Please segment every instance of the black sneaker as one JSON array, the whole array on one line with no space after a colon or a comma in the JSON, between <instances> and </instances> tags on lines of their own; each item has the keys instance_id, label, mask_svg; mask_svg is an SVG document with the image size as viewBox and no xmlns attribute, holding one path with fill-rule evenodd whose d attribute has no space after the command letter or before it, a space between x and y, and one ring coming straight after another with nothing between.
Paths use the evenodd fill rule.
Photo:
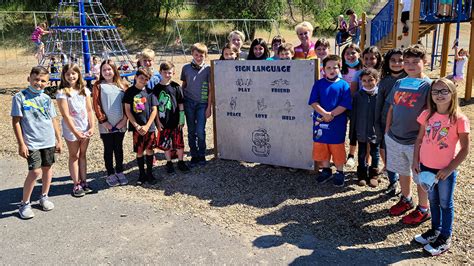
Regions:
<instances>
[{"instance_id":1,"label":"black sneaker","mask_svg":"<svg viewBox=\"0 0 474 266\"><path fill-rule=\"evenodd\" d=\"M425 245L432 243L434 243L438 237L440 233L440 231L433 229L429 229L429 230L422 234L416 235L414 238L415 241L420 244Z\"/></svg>"},{"instance_id":2,"label":"black sneaker","mask_svg":"<svg viewBox=\"0 0 474 266\"><path fill-rule=\"evenodd\" d=\"M173 163L170 161L169 160L166 164L166 172L169 174L175 173L175 168L174 170Z\"/></svg>"},{"instance_id":3,"label":"black sneaker","mask_svg":"<svg viewBox=\"0 0 474 266\"><path fill-rule=\"evenodd\" d=\"M146 182L147 184L152 185L156 185L158 182L158 180L152 175L150 176L148 176Z\"/></svg>"},{"instance_id":4,"label":"black sneaker","mask_svg":"<svg viewBox=\"0 0 474 266\"><path fill-rule=\"evenodd\" d=\"M198 164L202 166L206 165L206 160L205 156L201 156L200 155Z\"/></svg>"},{"instance_id":5,"label":"black sneaker","mask_svg":"<svg viewBox=\"0 0 474 266\"><path fill-rule=\"evenodd\" d=\"M451 243L451 238L449 237L447 238L441 235L439 235L437 239L431 244L426 244L428 245L424 246L424 250L428 253L433 256L437 256L440 255L448 250L449 250Z\"/></svg>"},{"instance_id":6,"label":"black sneaker","mask_svg":"<svg viewBox=\"0 0 474 266\"><path fill-rule=\"evenodd\" d=\"M193 167L197 166L199 162L199 157L192 157L190 162L190 166Z\"/></svg>"},{"instance_id":7,"label":"black sneaker","mask_svg":"<svg viewBox=\"0 0 474 266\"><path fill-rule=\"evenodd\" d=\"M385 190L385 194L390 197L394 197L401 193L398 183L399 182L395 182L393 183L388 185L387 189Z\"/></svg>"},{"instance_id":8,"label":"black sneaker","mask_svg":"<svg viewBox=\"0 0 474 266\"><path fill-rule=\"evenodd\" d=\"M177 167L181 172L186 173L190 172L190 169L184 161L179 161L178 160Z\"/></svg>"}]
</instances>

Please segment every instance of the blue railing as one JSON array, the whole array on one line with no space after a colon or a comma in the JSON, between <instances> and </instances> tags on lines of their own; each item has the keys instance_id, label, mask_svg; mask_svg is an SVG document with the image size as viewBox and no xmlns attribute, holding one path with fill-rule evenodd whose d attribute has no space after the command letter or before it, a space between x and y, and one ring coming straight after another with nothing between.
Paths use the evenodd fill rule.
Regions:
<instances>
[{"instance_id":1,"label":"blue railing","mask_svg":"<svg viewBox=\"0 0 474 266\"><path fill-rule=\"evenodd\" d=\"M438 14L443 15L443 10L439 10L440 6L440 0L421 0L420 15L420 23L425 24L435 24L447 22L451 22L454 23L458 21L458 15L461 22L467 22L471 20L471 14L473 2L472 0L451 0L449 3L449 10L445 9L449 12L444 16L439 16Z\"/></svg>"},{"instance_id":2,"label":"blue railing","mask_svg":"<svg viewBox=\"0 0 474 266\"><path fill-rule=\"evenodd\" d=\"M393 28L393 24L394 2L398 0L389 0L388 2L380 11L371 21L370 45L374 45L390 34Z\"/></svg>"}]
</instances>

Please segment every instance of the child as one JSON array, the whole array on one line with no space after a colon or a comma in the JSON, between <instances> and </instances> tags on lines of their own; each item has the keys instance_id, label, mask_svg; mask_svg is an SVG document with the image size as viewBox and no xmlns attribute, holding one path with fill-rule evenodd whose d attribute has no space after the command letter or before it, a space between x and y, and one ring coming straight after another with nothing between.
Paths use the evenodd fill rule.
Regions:
<instances>
[{"instance_id":1,"label":"child","mask_svg":"<svg viewBox=\"0 0 474 266\"><path fill-rule=\"evenodd\" d=\"M278 53L277 51L278 56L278 60L290 60L293 58L294 54L293 45L289 43L283 43L278 49Z\"/></svg>"},{"instance_id":2,"label":"child","mask_svg":"<svg viewBox=\"0 0 474 266\"><path fill-rule=\"evenodd\" d=\"M144 67L149 69L151 70L153 74L146 85L146 89L150 92L154 88L156 84L159 84L161 77L158 71L154 70L154 63L155 53L152 49L144 48L137 56L138 61L137 63L137 67Z\"/></svg>"},{"instance_id":3,"label":"child","mask_svg":"<svg viewBox=\"0 0 474 266\"><path fill-rule=\"evenodd\" d=\"M184 99L184 105L186 118L186 122L188 129L188 142L190 149L191 157L191 166L202 165L206 164L205 152L206 150L206 135L205 133L206 121L211 115L211 97L209 97L210 67L204 62L208 51L206 45L199 43L195 43L191 48L193 58L192 62L183 66L181 76Z\"/></svg>"},{"instance_id":4,"label":"child","mask_svg":"<svg viewBox=\"0 0 474 266\"><path fill-rule=\"evenodd\" d=\"M93 76L96 80L99 80L101 72L101 67L100 58L97 56L93 56L92 59L92 65L91 72Z\"/></svg>"},{"instance_id":5,"label":"child","mask_svg":"<svg viewBox=\"0 0 474 266\"><path fill-rule=\"evenodd\" d=\"M412 0L400 0L400 2L402 5L401 21L403 25L402 32L406 37L408 34L409 29L407 21L409 20L410 14L411 4ZM452 0L448 0L450 1Z\"/></svg>"},{"instance_id":6,"label":"child","mask_svg":"<svg viewBox=\"0 0 474 266\"><path fill-rule=\"evenodd\" d=\"M153 91L158 100L158 114L155 122L160 132L158 143L158 148L164 151L167 162L166 167L167 173L171 174L175 172L172 161L171 154L172 149L177 151L178 159L177 168L184 173L191 171L183 160L184 154L184 146L183 129L185 121L184 103L184 99L181 88L177 83L170 80L174 74L174 65L170 62L165 62L160 65L160 74L162 78L159 84L156 85Z\"/></svg>"},{"instance_id":7,"label":"child","mask_svg":"<svg viewBox=\"0 0 474 266\"><path fill-rule=\"evenodd\" d=\"M13 129L19 146L18 150L21 157L27 159L29 172L24 183L22 199L19 210L19 214L22 219L29 219L34 217L30 201L30 198L35 185L35 181L40 174L42 175L42 190L39 202L45 212L54 209L54 204L50 201L48 197L52 176L52 166L55 161L54 152L61 152L62 144L58 124L55 118L56 116L54 105L50 97L43 93L48 83L49 78L48 71L39 65L38 67L33 67L28 78L29 87L14 95L12 102L12 108L11 112Z\"/></svg>"},{"instance_id":8,"label":"child","mask_svg":"<svg viewBox=\"0 0 474 266\"><path fill-rule=\"evenodd\" d=\"M368 68L362 71L360 76L362 85L362 90L357 91L353 97L351 116L351 134L357 139L359 148L358 153L358 159L357 174L360 186L364 186L368 184L372 187L377 187L378 182L379 146L380 138L376 136L375 125L375 112L378 89L377 85L379 80L379 74L376 69ZM370 146L370 154L372 158L370 167L368 169L366 161L367 146Z\"/></svg>"},{"instance_id":9,"label":"child","mask_svg":"<svg viewBox=\"0 0 474 266\"><path fill-rule=\"evenodd\" d=\"M379 90L377 98L376 117L376 124L377 136L381 138L380 154L386 166L386 154L384 136L386 125L386 120L389 106L386 102L386 100L390 94L395 82L400 79L406 77L406 73L403 69L403 50L396 48L391 50L390 50L385 54L382 69L382 78L379 84ZM385 191L385 193L391 197L395 196L399 193L398 182L398 175L391 171L386 170L389 181L389 185Z\"/></svg>"},{"instance_id":10,"label":"child","mask_svg":"<svg viewBox=\"0 0 474 266\"><path fill-rule=\"evenodd\" d=\"M286 42L284 38L282 36L278 35L274 37L273 38L271 44L271 49L273 53L273 56L266 59L269 60L277 60L279 59L278 54L278 48L283 44Z\"/></svg>"},{"instance_id":11,"label":"child","mask_svg":"<svg viewBox=\"0 0 474 266\"><path fill-rule=\"evenodd\" d=\"M316 56L320 61L321 66L320 67L320 73L321 77L324 77L325 74L323 68L322 63L325 58L329 55L330 45L330 43L324 38L320 38L322 39L318 39L315 45Z\"/></svg>"},{"instance_id":12,"label":"child","mask_svg":"<svg viewBox=\"0 0 474 266\"><path fill-rule=\"evenodd\" d=\"M129 182L123 173L123 141L126 130L127 118L123 110L122 102L126 88L123 83L117 68L111 59L102 62L100 66L100 73L99 80L93 85L93 108L99 123L99 131L104 147L104 151L103 156L107 172L106 183L110 186L125 185ZM114 170L113 158L115 154L115 168Z\"/></svg>"},{"instance_id":13,"label":"child","mask_svg":"<svg viewBox=\"0 0 474 266\"><path fill-rule=\"evenodd\" d=\"M456 81L460 81L464 80L464 66L467 61L468 55L468 51L463 49L464 48L458 49L457 41L456 40L454 47L453 47L455 51L455 66L453 75L453 79Z\"/></svg>"},{"instance_id":14,"label":"child","mask_svg":"<svg viewBox=\"0 0 474 266\"><path fill-rule=\"evenodd\" d=\"M452 0L439 0L438 7L437 17L450 17L451 15L452 4ZM406 1L408 0L404 0Z\"/></svg>"},{"instance_id":15,"label":"child","mask_svg":"<svg viewBox=\"0 0 474 266\"><path fill-rule=\"evenodd\" d=\"M422 234L414 236L415 241L424 245L424 250L434 256L439 255L450 248L453 222L454 218L454 189L458 173L456 169L466 158L469 152L469 146L470 140L469 135L470 129L469 120L460 110L458 104L458 97L455 84L448 79L442 78L432 83L428 104L428 110L423 111L417 120L421 124L415 146L412 170L418 175L421 171L427 171L436 175L437 184L429 192L430 207L432 214L432 228Z\"/></svg>"},{"instance_id":16,"label":"child","mask_svg":"<svg viewBox=\"0 0 474 266\"><path fill-rule=\"evenodd\" d=\"M295 52L294 59L309 60L317 58L315 50L315 44L311 40L312 35L314 27L308 22L304 21L295 26L295 30L298 38L300 40L301 44L295 47L294 50Z\"/></svg>"},{"instance_id":17,"label":"child","mask_svg":"<svg viewBox=\"0 0 474 266\"><path fill-rule=\"evenodd\" d=\"M57 59L53 56L52 58L51 56L50 67L50 72L53 77L58 77L59 73L59 67ZM51 84L52 85L54 84L55 87L59 86L57 81L52 81Z\"/></svg>"},{"instance_id":18,"label":"child","mask_svg":"<svg viewBox=\"0 0 474 266\"><path fill-rule=\"evenodd\" d=\"M135 77L135 84L126 90L123 99L124 107L126 115L129 121L129 129L133 134L133 149L136 154L137 162L139 169L139 177L136 184L139 185L146 183L153 185L159 181L153 175L153 169L154 149L156 146L156 137L155 133L156 129L154 122L157 112L157 108L158 102L155 96L145 88L153 74L150 69L142 67L137 70ZM147 167L145 173L145 162Z\"/></svg>"},{"instance_id":19,"label":"child","mask_svg":"<svg viewBox=\"0 0 474 266\"><path fill-rule=\"evenodd\" d=\"M344 177L343 166L345 162L345 150L344 143L346 130L347 118L345 111L351 108L351 96L348 83L338 77L340 73L341 60L339 56L335 55L330 55L323 60L324 70L326 74L325 78L316 81L312 89L311 95L308 103L314 108L313 121L313 139L314 143L313 150L313 159L318 162L319 168L322 169L317 178L318 183L323 183L333 177L334 186L344 186ZM330 161L331 157L337 169L337 173L333 176L330 167Z\"/></svg>"},{"instance_id":20,"label":"child","mask_svg":"<svg viewBox=\"0 0 474 266\"><path fill-rule=\"evenodd\" d=\"M344 59L342 65L341 73L344 80L350 84L352 81L356 72L362 68L362 62L360 58L362 52L359 47L355 44L351 43L351 44L345 46L342 52L343 58Z\"/></svg>"},{"instance_id":21,"label":"child","mask_svg":"<svg viewBox=\"0 0 474 266\"><path fill-rule=\"evenodd\" d=\"M69 64L63 67L61 77L60 88L56 95L57 103L62 116L62 127L63 137L65 138L69 153L69 172L74 183L72 195L76 197L81 197L88 193L94 192L87 183L87 163L86 154L90 139L94 133L92 107L90 93L83 80L80 67L76 64Z\"/></svg>"},{"instance_id":22,"label":"child","mask_svg":"<svg viewBox=\"0 0 474 266\"><path fill-rule=\"evenodd\" d=\"M50 32L46 30L47 24L45 23L40 23L35 29L32 34L30 39L34 42L36 50L35 53L35 59L36 57L38 61L38 65L40 63L43 57L44 53L44 44L41 40L41 37L46 34L49 34Z\"/></svg>"},{"instance_id":23,"label":"child","mask_svg":"<svg viewBox=\"0 0 474 266\"><path fill-rule=\"evenodd\" d=\"M230 43L227 43L223 48L219 60L240 60L239 56L239 52L236 46Z\"/></svg>"},{"instance_id":24,"label":"child","mask_svg":"<svg viewBox=\"0 0 474 266\"><path fill-rule=\"evenodd\" d=\"M239 59L239 60L243 60L247 58L248 57L248 53L244 51L241 50L245 40L245 35L241 31L235 30L231 32L230 32L228 36L228 41L232 44L238 49Z\"/></svg>"},{"instance_id":25,"label":"child","mask_svg":"<svg viewBox=\"0 0 474 266\"><path fill-rule=\"evenodd\" d=\"M348 15L349 16L348 31L350 35L351 37L352 35L352 43L359 45L360 37L360 27L359 22L355 13L354 10L350 9L346 11L346 15Z\"/></svg>"},{"instance_id":26,"label":"child","mask_svg":"<svg viewBox=\"0 0 474 266\"><path fill-rule=\"evenodd\" d=\"M399 174L399 178L402 196L398 203L390 208L389 213L393 216L399 216L414 208L414 204L411 195L411 184L412 174L411 167L413 160L414 145L419 131L419 125L416 120L426 106L426 100L429 92L431 81L423 72L425 61L426 63L426 51L419 45L414 45L407 48L403 53L404 69L408 77L398 80L395 84L389 96L386 101L390 106L387 115L385 141L387 152L387 170L394 172ZM431 218L428 203L428 198L426 192L419 186L417 187L419 204L415 210L402 218L402 222L405 224L417 225Z\"/></svg>"},{"instance_id":27,"label":"child","mask_svg":"<svg viewBox=\"0 0 474 266\"><path fill-rule=\"evenodd\" d=\"M340 46L346 41L349 36L347 23L344 19L344 16L339 14L338 19L337 27L338 31L336 37L336 43L339 47Z\"/></svg>"},{"instance_id":28,"label":"child","mask_svg":"<svg viewBox=\"0 0 474 266\"><path fill-rule=\"evenodd\" d=\"M265 60L269 57L270 53L266 43L262 38L255 38L251 44L248 57L247 56L247 60Z\"/></svg>"}]
</instances>

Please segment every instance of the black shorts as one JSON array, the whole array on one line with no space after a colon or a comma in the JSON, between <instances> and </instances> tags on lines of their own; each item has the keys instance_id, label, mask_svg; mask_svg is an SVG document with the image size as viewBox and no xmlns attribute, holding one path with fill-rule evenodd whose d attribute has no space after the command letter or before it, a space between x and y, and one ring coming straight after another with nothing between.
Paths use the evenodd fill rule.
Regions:
<instances>
[{"instance_id":1,"label":"black shorts","mask_svg":"<svg viewBox=\"0 0 474 266\"><path fill-rule=\"evenodd\" d=\"M37 169L43 167L48 167L52 166L55 162L55 147L50 147L52 148L48 148L37 150L32 150L34 151L29 150L29 155L27 159L28 165L28 170L32 170Z\"/></svg>"},{"instance_id":2,"label":"black shorts","mask_svg":"<svg viewBox=\"0 0 474 266\"><path fill-rule=\"evenodd\" d=\"M170 129L164 129L160 133L158 144L158 148L164 151L167 151L171 149L173 150L184 149L184 144L183 131L177 127L178 128Z\"/></svg>"},{"instance_id":3,"label":"black shorts","mask_svg":"<svg viewBox=\"0 0 474 266\"><path fill-rule=\"evenodd\" d=\"M405 11L401 13L401 22L405 24L407 20L409 20L410 11L409 13L409 11Z\"/></svg>"}]
</instances>

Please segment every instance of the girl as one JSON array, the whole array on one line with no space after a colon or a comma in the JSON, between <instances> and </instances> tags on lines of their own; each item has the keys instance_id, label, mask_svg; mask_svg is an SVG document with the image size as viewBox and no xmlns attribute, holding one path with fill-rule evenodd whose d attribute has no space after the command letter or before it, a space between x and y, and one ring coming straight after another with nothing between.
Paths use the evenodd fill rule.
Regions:
<instances>
[{"instance_id":1,"label":"girl","mask_svg":"<svg viewBox=\"0 0 474 266\"><path fill-rule=\"evenodd\" d=\"M338 31L336 37L336 45L341 46L347 39L349 35L348 30L347 22L344 20L344 16L343 15L339 15L338 18L337 27Z\"/></svg>"},{"instance_id":2,"label":"girl","mask_svg":"<svg viewBox=\"0 0 474 266\"><path fill-rule=\"evenodd\" d=\"M342 78L347 82L350 84L356 72L362 68L362 62L360 58L362 52L359 47L355 44L352 43L346 46L345 46L342 52L343 58L342 68L341 70Z\"/></svg>"},{"instance_id":3,"label":"girl","mask_svg":"<svg viewBox=\"0 0 474 266\"><path fill-rule=\"evenodd\" d=\"M376 102L378 90L379 74L377 70L370 68L362 70L360 77L362 85L362 89L356 92L353 96L351 119L351 133L358 142L358 159L357 174L360 186L365 186L368 182L371 187L377 187L378 183L379 146L380 138L377 136L375 128L375 118ZM367 149L368 145L370 148L370 154L372 158L370 168L367 167L366 158L368 152Z\"/></svg>"},{"instance_id":4,"label":"girl","mask_svg":"<svg viewBox=\"0 0 474 266\"><path fill-rule=\"evenodd\" d=\"M377 99L376 116L376 126L377 134L381 139L380 154L385 165L386 164L385 143L383 138L386 125L386 120L389 106L386 102L396 81L407 76L403 68L403 50L398 48L389 51L385 54L382 69L382 78L379 84L379 91ZM396 196L398 191L398 174L387 170L387 175L389 180L389 184L385 192L388 195L392 197Z\"/></svg>"},{"instance_id":5,"label":"girl","mask_svg":"<svg viewBox=\"0 0 474 266\"><path fill-rule=\"evenodd\" d=\"M43 35L48 34L51 32L46 30L48 24L44 23L40 23L34 30L31 36L32 43L33 41L35 45L35 58L37 58L38 62L39 63L40 63L43 57L45 52L44 49L45 49L44 44L41 39Z\"/></svg>"},{"instance_id":6,"label":"girl","mask_svg":"<svg viewBox=\"0 0 474 266\"><path fill-rule=\"evenodd\" d=\"M93 91L93 108L99 123L99 128L100 136L103 142L104 147L104 151L103 155L107 172L106 183L110 186L125 185L129 182L123 173L123 141L126 130L127 117L123 111L122 100L127 87L123 83L117 68L112 60L104 60L100 66L100 73L99 80L94 84ZM114 170L113 163L113 158L114 154L116 164Z\"/></svg>"},{"instance_id":7,"label":"girl","mask_svg":"<svg viewBox=\"0 0 474 266\"><path fill-rule=\"evenodd\" d=\"M424 250L434 256L439 255L450 248L454 213L454 189L457 177L456 169L469 154L469 120L460 110L458 103L458 98L455 84L448 79L442 78L432 83L428 100L428 109L422 112L417 120L420 124L420 130L415 145L412 170L417 174L426 171L436 175L437 182L429 192L429 198L432 217L432 227L424 233L415 236L415 241L424 245Z\"/></svg>"},{"instance_id":8,"label":"girl","mask_svg":"<svg viewBox=\"0 0 474 266\"><path fill-rule=\"evenodd\" d=\"M86 154L90 138L94 134L92 108L90 92L86 87L82 76L80 67L76 64L69 64L64 66L61 75L60 89L56 95L57 103L62 116L62 131L68 147L69 155L69 172L74 183L72 195L76 197L81 197L92 191L87 182L86 177L87 170L86 163Z\"/></svg>"},{"instance_id":9,"label":"girl","mask_svg":"<svg viewBox=\"0 0 474 266\"><path fill-rule=\"evenodd\" d=\"M223 48L219 60L240 60L239 53L239 52L236 46L230 43L227 43Z\"/></svg>"},{"instance_id":10,"label":"girl","mask_svg":"<svg viewBox=\"0 0 474 266\"><path fill-rule=\"evenodd\" d=\"M458 50L457 42L456 42L454 47L453 47L455 51L455 70L453 75L453 79L456 81L462 81L464 78L464 73L463 75L464 70L464 66L467 61L468 55L468 51L462 48Z\"/></svg>"},{"instance_id":11,"label":"girl","mask_svg":"<svg viewBox=\"0 0 474 266\"><path fill-rule=\"evenodd\" d=\"M265 41L261 38L255 38L251 44L248 57L247 56L247 60L266 60L270 55L270 53L267 45Z\"/></svg>"},{"instance_id":12,"label":"girl","mask_svg":"<svg viewBox=\"0 0 474 266\"><path fill-rule=\"evenodd\" d=\"M246 59L248 57L248 53L243 51L241 51L241 49L244 43L245 39L245 35L241 31L235 30L231 32L230 32L228 36L228 41L232 44L238 49L239 59L242 60Z\"/></svg>"}]
</instances>

